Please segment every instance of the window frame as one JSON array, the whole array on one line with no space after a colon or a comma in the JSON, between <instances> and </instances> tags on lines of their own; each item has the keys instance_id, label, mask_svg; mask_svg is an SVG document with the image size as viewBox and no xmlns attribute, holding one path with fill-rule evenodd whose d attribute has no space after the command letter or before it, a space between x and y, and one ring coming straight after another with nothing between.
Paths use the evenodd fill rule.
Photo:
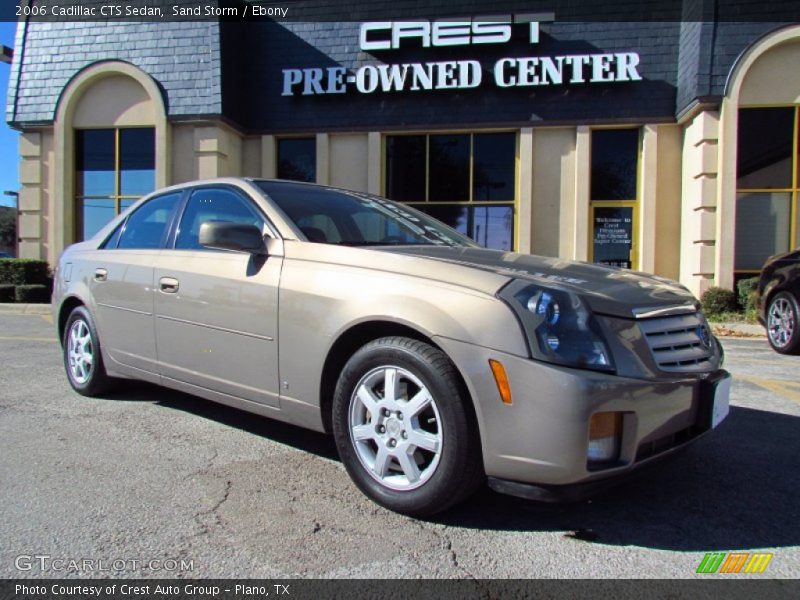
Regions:
<instances>
[{"instance_id":1,"label":"window frame","mask_svg":"<svg viewBox=\"0 0 800 600\"><path fill-rule=\"evenodd\" d=\"M485 206L492 207L510 207L512 211L511 244L509 251L516 252L519 244L520 232L520 129L499 128L486 130L462 129L387 132L382 135L381 172L381 195L389 199L387 187L387 140L391 137L400 137L423 136L425 140L425 181L424 185L425 199L418 201L395 201L414 208L424 213L423 207L433 205L475 207ZM512 134L514 138L514 165L513 200L474 200L474 177L475 149L474 136L483 134ZM469 174L468 185L469 199L462 201L430 201L430 179L431 175L430 154L430 136L465 135L469 136ZM472 239L467 233L462 235Z\"/></svg>"},{"instance_id":2,"label":"window frame","mask_svg":"<svg viewBox=\"0 0 800 600\"><path fill-rule=\"evenodd\" d=\"M789 251L797 248L800 243L798 227L798 218L800 218L800 172L800 156L800 104L754 104L738 107L737 114L737 134L735 142L737 149L737 172L734 176L735 185L734 202L737 207L740 194L755 193L789 193ZM738 175L739 113L744 110L761 109L769 108L791 108L794 114L792 128L791 183L790 188L738 188ZM736 261L735 248L734 246L733 267L733 278L734 282L744 278L760 275L761 269L736 269ZM736 235L740 234L736 230Z\"/></svg>"},{"instance_id":3,"label":"window frame","mask_svg":"<svg viewBox=\"0 0 800 600\"><path fill-rule=\"evenodd\" d=\"M156 158L156 130L154 126L145 125L143 126L79 127L73 129L73 141L75 146L73 150L75 164L73 171L74 180L73 189L75 213L73 238L81 242L92 238L83 236L84 221L83 216L83 203L87 200L102 200L114 202L114 219L127 209L122 209L122 202L129 199L134 203L148 195L127 195L121 194L121 146L120 139L122 130L141 129L152 130L154 142L153 151L153 171L157 171ZM77 149L77 134L83 131L114 131L114 194L105 196L78 194L79 180L77 164L78 164ZM105 238L104 244L109 238Z\"/></svg>"}]
</instances>

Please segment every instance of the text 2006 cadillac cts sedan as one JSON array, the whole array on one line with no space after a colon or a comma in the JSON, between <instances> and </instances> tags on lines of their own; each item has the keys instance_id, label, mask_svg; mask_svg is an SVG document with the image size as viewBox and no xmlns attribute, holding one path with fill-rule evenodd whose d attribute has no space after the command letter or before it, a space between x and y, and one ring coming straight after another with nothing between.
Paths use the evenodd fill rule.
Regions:
<instances>
[{"instance_id":1,"label":"text 2006 cadillac cts sedan","mask_svg":"<svg viewBox=\"0 0 800 600\"><path fill-rule=\"evenodd\" d=\"M379 197L322 186L274 180L224 179L168 187L141 200L87 241L68 247L59 262L53 303L69 382L81 394L98 395L120 378L143 379L289 423L333 433L343 463L357 486L378 504L409 515L431 515L463 499L486 480L498 491L541 500L572 499L608 484L654 458L668 454L718 425L728 412L729 374L721 369L722 353L692 295L677 283L620 269L484 249L455 231L413 209Z\"/></svg>"}]
</instances>

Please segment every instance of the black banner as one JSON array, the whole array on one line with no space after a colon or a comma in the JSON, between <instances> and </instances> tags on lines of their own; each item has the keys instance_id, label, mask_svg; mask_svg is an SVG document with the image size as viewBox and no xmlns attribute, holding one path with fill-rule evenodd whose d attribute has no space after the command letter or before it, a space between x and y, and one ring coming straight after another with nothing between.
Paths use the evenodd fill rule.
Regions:
<instances>
[{"instance_id":1,"label":"black banner","mask_svg":"<svg viewBox=\"0 0 800 600\"><path fill-rule=\"evenodd\" d=\"M467 15L553 15L557 21L658 22L701 21L759 22L788 22L800 20L800 4L795 0L776 0L767 4L750 0L641 0L637 2L605 3L576 2L572 0L506 0L467 2L459 0L443 0L427 3L417 3L413 14L408 14L408 6L401 2L375 0L368 2L333 3L327 0L21 0L4 0L0 5L0 21L31 19L58 22L103 21L190 21L213 20L238 21L288 20L298 22L401 20L442 18Z\"/></svg>"},{"instance_id":2,"label":"black banner","mask_svg":"<svg viewBox=\"0 0 800 600\"><path fill-rule=\"evenodd\" d=\"M464 599L571 598L591 600L607 598L617 600L646 598L650 599L693 600L716 598L735 600L797 598L800 593L800 582L796 580L757 580L731 576L731 579L697 580L389 580L300 580L295 579L249 580L85 580L66 579L60 580L0 580L0 600L84 600L88 598L104 600L261 600L277 598L297 600L358 599L362 598L401 599Z\"/></svg>"}]
</instances>

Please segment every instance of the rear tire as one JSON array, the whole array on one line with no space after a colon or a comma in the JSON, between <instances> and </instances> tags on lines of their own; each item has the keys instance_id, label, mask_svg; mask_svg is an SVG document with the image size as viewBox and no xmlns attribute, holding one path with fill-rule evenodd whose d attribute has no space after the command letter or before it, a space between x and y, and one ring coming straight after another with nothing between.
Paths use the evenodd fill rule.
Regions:
<instances>
[{"instance_id":1,"label":"rear tire","mask_svg":"<svg viewBox=\"0 0 800 600\"><path fill-rule=\"evenodd\" d=\"M472 494L485 479L483 470L478 432L465 391L454 366L443 352L424 342L402 337L385 337L366 344L351 357L340 375L333 399L333 430L340 457L353 481L365 495L388 509L411 516L422 517L441 512Z\"/></svg>"},{"instance_id":2,"label":"rear tire","mask_svg":"<svg viewBox=\"0 0 800 600\"><path fill-rule=\"evenodd\" d=\"M88 310L83 306L78 306L69 315L64 331L64 337L62 341L64 364L69 382L73 389L84 396L97 396L110 390L113 386L113 380L107 375L104 365L99 338L92 318Z\"/></svg>"},{"instance_id":3,"label":"rear tire","mask_svg":"<svg viewBox=\"0 0 800 600\"><path fill-rule=\"evenodd\" d=\"M784 354L800 354L800 308L796 297L788 291L783 291L772 297L769 302L766 313L766 321L767 337L770 344L776 352Z\"/></svg>"}]
</instances>

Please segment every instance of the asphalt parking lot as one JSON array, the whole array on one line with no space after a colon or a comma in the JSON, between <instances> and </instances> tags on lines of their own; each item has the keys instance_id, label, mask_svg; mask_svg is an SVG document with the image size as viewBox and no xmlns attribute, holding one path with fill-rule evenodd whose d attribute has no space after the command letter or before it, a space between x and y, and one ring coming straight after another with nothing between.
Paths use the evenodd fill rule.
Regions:
<instances>
[{"instance_id":1,"label":"asphalt parking lot","mask_svg":"<svg viewBox=\"0 0 800 600\"><path fill-rule=\"evenodd\" d=\"M626 577L691 578L706 552L765 551L775 554L763 575L732 575L736 577L798 578L800 573L800 359L773 353L763 339L725 339L726 366L734 375L731 414L718 430L672 460L595 499L569 505L544 505L481 491L466 503L431 521L410 520L372 504L351 485L330 438L150 385L132 383L105 399L85 399L70 390L62 369L60 349L48 316L0 313L0 577L126 576L131 577L445 577L508 578ZM55 559L105 561L125 568L99 572L100 562L88 570L53 570ZM49 560L23 558L49 555Z\"/></svg>"}]
</instances>

